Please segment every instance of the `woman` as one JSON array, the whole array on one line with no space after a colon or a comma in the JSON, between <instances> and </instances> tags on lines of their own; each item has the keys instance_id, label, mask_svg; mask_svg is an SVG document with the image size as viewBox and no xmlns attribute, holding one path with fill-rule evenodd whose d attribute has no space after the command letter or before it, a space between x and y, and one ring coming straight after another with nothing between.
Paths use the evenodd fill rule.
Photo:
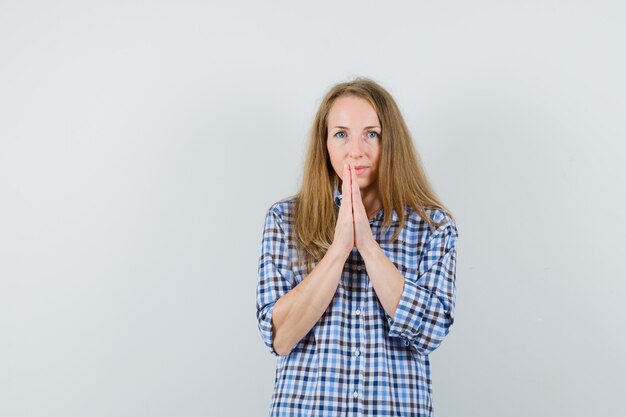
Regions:
<instances>
[{"instance_id":1,"label":"woman","mask_svg":"<svg viewBox=\"0 0 626 417\"><path fill-rule=\"evenodd\" d=\"M324 96L312 127L301 188L298 194L273 204L267 212L263 233L256 306L259 329L265 345L278 358L270 416L340 416L346 415L433 416L433 408L429 356L442 342L454 321L457 228L453 217L436 196L425 175L407 127L394 100L384 88L366 77L338 84Z\"/></svg>"}]
</instances>

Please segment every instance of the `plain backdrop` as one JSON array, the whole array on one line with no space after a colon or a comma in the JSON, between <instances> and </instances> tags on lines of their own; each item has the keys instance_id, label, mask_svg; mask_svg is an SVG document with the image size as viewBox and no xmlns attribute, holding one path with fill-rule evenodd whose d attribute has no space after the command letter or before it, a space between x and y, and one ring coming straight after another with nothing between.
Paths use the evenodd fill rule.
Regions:
<instances>
[{"instance_id":1,"label":"plain backdrop","mask_svg":"<svg viewBox=\"0 0 626 417\"><path fill-rule=\"evenodd\" d=\"M626 5L621 1L320 1L312 2L264 1L0 1L0 6L0 415L8 417L267 416L276 362L262 343L255 316L255 293L263 220L269 205L298 191L308 131L322 96L334 84L362 74L379 82L396 98L436 191L458 220L457 318L446 341L431 356L434 408L436 416L624 416L626 383L625 228Z\"/></svg>"}]
</instances>

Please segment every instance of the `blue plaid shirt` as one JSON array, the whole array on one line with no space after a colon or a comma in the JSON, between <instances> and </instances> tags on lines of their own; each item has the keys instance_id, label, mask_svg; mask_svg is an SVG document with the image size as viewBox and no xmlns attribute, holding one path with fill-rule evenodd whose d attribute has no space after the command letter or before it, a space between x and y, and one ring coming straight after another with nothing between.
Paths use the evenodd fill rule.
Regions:
<instances>
[{"instance_id":1,"label":"blue plaid shirt","mask_svg":"<svg viewBox=\"0 0 626 417\"><path fill-rule=\"evenodd\" d=\"M373 235L386 255L405 277L405 285L394 319L382 307L370 282L364 261L354 247L345 264L337 290L328 308L308 334L298 342L288 355L280 356L273 350L272 313L275 302L301 282L305 275L293 261L297 254L295 245L290 239L294 207L293 199L284 199L272 205L266 215L261 247L256 295L256 314L259 328L265 347L278 358L269 416L433 416L433 406L429 354L441 344L454 321L457 229L448 214L438 209L426 210L434 221L445 219L445 224L434 230L411 208L405 209L405 224L396 242L391 242L390 238L399 225L396 211L392 213L393 221L389 230L382 229L383 209L370 222ZM335 188L334 201L338 208L341 203L341 193Z\"/></svg>"}]
</instances>

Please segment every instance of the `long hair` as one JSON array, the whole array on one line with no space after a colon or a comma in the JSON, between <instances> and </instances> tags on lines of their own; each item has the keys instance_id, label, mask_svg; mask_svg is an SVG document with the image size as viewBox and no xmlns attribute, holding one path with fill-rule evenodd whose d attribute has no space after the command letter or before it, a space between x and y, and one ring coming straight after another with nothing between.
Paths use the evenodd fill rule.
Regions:
<instances>
[{"instance_id":1,"label":"long hair","mask_svg":"<svg viewBox=\"0 0 626 417\"><path fill-rule=\"evenodd\" d=\"M310 272L313 262L321 260L329 248L333 240L338 212L333 200L333 190L341 184L342 180L335 172L331 164L326 144L328 135L327 120L331 107L336 99L343 96L353 96L367 100L377 113L381 126L381 137L382 145L377 182L383 206L383 228L388 227L392 221L392 209L398 214L399 227L391 238L396 239L404 224L405 207L412 207L432 227L437 227L442 224L435 222L424 212L428 208L438 208L446 211L455 222L454 217L437 196L429 182L408 128L394 99L384 88L370 78L356 76L354 80L337 84L330 89L323 98L315 117L310 133L300 191L294 196L295 206L293 229L293 237L300 254L299 263Z\"/></svg>"}]
</instances>

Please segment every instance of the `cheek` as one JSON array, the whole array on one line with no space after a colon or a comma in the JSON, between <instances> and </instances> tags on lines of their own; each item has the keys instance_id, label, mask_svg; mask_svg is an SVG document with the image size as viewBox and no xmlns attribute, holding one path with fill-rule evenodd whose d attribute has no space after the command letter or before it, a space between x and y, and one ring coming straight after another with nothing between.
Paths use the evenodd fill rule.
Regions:
<instances>
[{"instance_id":1,"label":"cheek","mask_svg":"<svg viewBox=\"0 0 626 417\"><path fill-rule=\"evenodd\" d=\"M378 165L380 161L382 152L381 145L379 144L376 150L376 157L375 155L376 160L376 164Z\"/></svg>"},{"instance_id":2,"label":"cheek","mask_svg":"<svg viewBox=\"0 0 626 417\"><path fill-rule=\"evenodd\" d=\"M338 160L336 155L333 153L331 149L328 149L328 156L330 160L330 163L333 168L338 175L341 175L342 165L341 161Z\"/></svg>"},{"instance_id":3,"label":"cheek","mask_svg":"<svg viewBox=\"0 0 626 417\"><path fill-rule=\"evenodd\" d=\"M343 159L341 154L338 150L334 149L331 147L328 148L329 157L331 161L331 164L337 168L342 166L343 164Z\"/></svg>"}]
</instances>

